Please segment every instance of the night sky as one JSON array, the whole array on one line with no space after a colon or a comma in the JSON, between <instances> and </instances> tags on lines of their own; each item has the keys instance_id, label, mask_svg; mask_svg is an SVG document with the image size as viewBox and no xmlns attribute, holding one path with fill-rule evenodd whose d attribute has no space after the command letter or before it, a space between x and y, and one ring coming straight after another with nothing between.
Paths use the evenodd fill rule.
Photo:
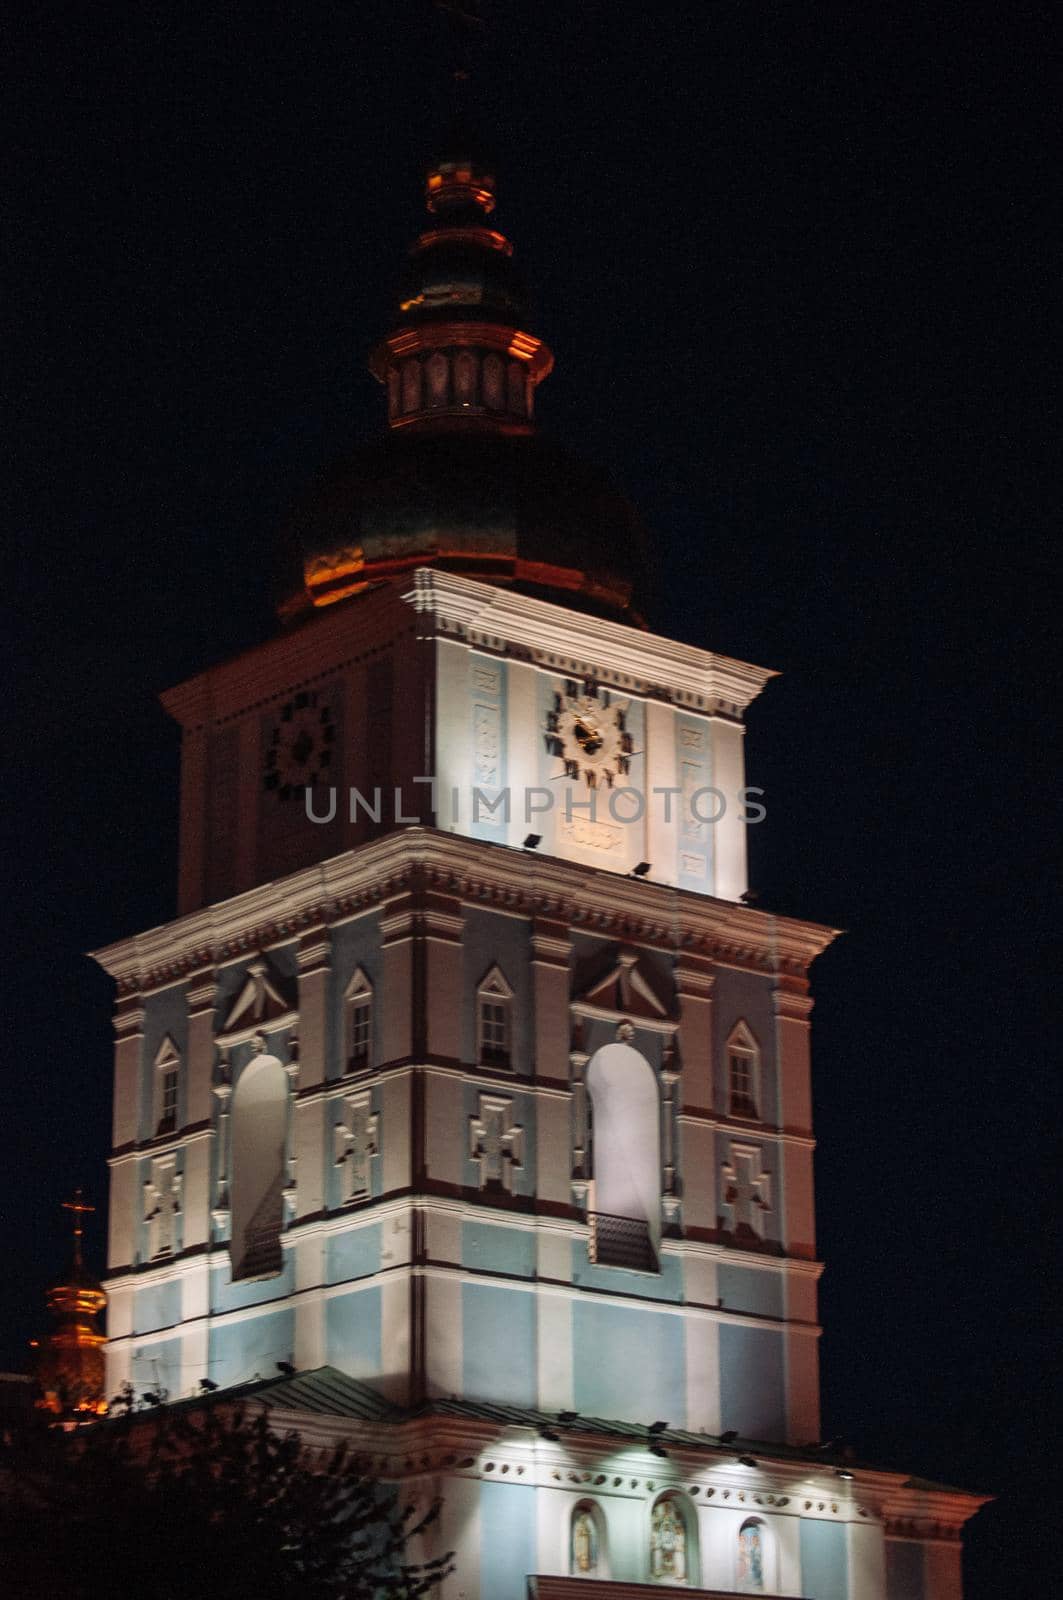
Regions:
<instances>
[{"instance_id":1,"label":"night sky","mask_svg":"<svg viewBox=\"0 0 1063 1600\"><path fill-rule=\"evenodd\" d=\"M654 530L652 627L782 671L749 715L749 779L767 790L768 821L752 833L752 881L765 907L850 929L813 970L825 1436L844 1435L869 1459L1004 1496L969 1531L968 1597L1050 1594L1048 1516L1032 1502L1057 1442L1040 1434L1047 1401L1051 1084L1046 1025L1054 737L1048 438L1056 432L1047 311L1053 207L1046 6L704 3L670 7L501 3L478 55L476 98L499 165L499 225L515 240L557 368L538 394L541 424L614 474ZM178 732L156 704L157 692L271 634L271 540L286 508L325 461L383 427L383 395L365 369L407 246L419 229L421 165L447 115L447 27L427 3L27 7L7 37L7 254L13 257L4 358L5 652L6 1076L0 1367L20 1370L66 1244L60 1202L77 1182L103 1207L111 1088L110 983L82 952L170 919L175 911ZM102 1270L102 1213L88 1236Z\"/></svg>"}]
</instances>

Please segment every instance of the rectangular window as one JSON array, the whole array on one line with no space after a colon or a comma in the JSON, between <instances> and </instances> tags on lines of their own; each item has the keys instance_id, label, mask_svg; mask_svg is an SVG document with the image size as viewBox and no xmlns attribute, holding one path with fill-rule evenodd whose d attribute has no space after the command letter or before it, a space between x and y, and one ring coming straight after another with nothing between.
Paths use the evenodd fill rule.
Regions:
<instances>
[{"instance_id":1,"label":"rectangular window","mask_svg":"<svg viewBox=\"0 0 1063 1600\"><path fill-rule=\"evenodd\" d=\"M509 1002L504 998L483 998L480 1003L480 1059L482 1065L508 1068L510 1060L509 1019Z\"/></svg>"},{"instance_id":2,"label":"rectangular window","mask_svg":"<svg viewBox=\"0 0 1063 1600\"><path fill-rule=\"evenodd\" d=\"M752 1057L743 1053L732 1053L729 1058L730 1088L730 1109L733 1114L750 1117L757 1117L753 1064Z\"/></svg>"},{"instance_id":3,"label":"rectangular window","mask_svg":"<svg viewBox=\"0 0 1063 1600\"><path fill-rule=\"evenodd\" d=\"M352 1002L350 1012L349 1053L347 1070L351 1073L368 1070L371 1064L372 1024L372 999L367 995Z\"/></svg>"},{"instance_id":4,"label":"rectangular window","mask_svg":"<svg viewBox=\"0 0 1063 1600\"><path fill-rule=\"evenodd\" d=\"M177 1122L178 1082L178 1069L175 1065L164 1069L160 1072L159 1095L159 1118L157 1128L157 1136L175 1132Z\"/></svg>"}]
</instances>

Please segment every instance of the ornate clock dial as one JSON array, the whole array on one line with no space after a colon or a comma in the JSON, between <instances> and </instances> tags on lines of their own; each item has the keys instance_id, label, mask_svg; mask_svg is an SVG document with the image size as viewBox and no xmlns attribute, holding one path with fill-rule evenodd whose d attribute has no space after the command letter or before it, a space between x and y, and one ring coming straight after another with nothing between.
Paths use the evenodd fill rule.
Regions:
<instances>
[{"instance_id":1,"label":"ornate clock dial","mask_svg":"<svg viewBox=\"0 0 1063 1600\"><path fill-rule=\"evenodd\" d=\"M308 788L328 781L333 758L335 731L331 708L320 704L317 691L300 692L283 707L280 718L267 737L263 787L282 800L289 799Z\"/></svg>"},{"instance_id":2,"label":"ornate clock dial","mask_svg":"<svg viewBox=\"0 0 1063 1600\"><path fill-rule=\"evenodd\" d=\"M583 779L589 788L610 787L629 772L632 743L626 728L626 715L629 702L614 700L609 692L592 683L580 684L566 683L565 691L556 693L554 707L548 715L546 735L549 749L562 760L566 777Z\"/></svg>"}]
</instances>

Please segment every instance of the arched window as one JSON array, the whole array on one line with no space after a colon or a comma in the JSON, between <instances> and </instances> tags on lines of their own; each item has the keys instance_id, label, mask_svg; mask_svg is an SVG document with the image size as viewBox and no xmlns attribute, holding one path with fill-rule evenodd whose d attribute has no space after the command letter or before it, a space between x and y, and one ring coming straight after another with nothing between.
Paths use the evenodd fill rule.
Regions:
<instances>
[{"instance_id":1,"label":"arched window","mask_svg":"<svg viewBox=\"0 0 1063 1600\"><path fill-rule=\"evenodd\" d=\"M586 1500L578 1503L571 1513L569 1547L569 1573L575 1577L600 1578L607 1576L604 1555L604 1527L600 1508L592 1501Z\"/></svg>"},{"instance_id":2,"label":"arched window","mask_svg":"<svg viewBox=\"0 0 1063 1600\"><path fill-rule=\"evenodd\" d=\"M492 353L485 358L483 365L483 382L484 402L491 410L502 410L504 406L504 387L503 364L499 356Z\"/></svg>"},{"instance_id":3,"label":"arched window","mask_svg":"<svg viewBox=\"0 0 1063 1600\"><path fill-rule=\"evenodd\" d=\"M728 1108L731 1115L755 1119L759 1117L760 1083L760 1051L754 1036L746 1024L740 1021L732 1031L727 1041L726 1052L728 1095Z\"/></svg>"},{"instance_id":4,"label":"arched window","mask_svg":"<svg viewBox=\"0 0 1063 1600\"><path fill-rule=\"evenodd\" d=\"M448 361L442 353L437 351L427 361L427 381L430 404L437 407L446 403L448 383Z\"/></svg>"},{"instance_id":5,"label":"arched window","mask_svg":"<svg viewBox=\"0 0 1063 1600\"><path fill-rule=\"evenodd\" d=\"M500 968L494 965L486 975L479 986L477 997L477 1058L479 1065L494 1070L510 1070L512 1065L512 1017L513 991Z\"/></svg>"},{"instance_id":6,"label":"arched window","mask_svg":"<svg viewBox=\"0 0 1063 1600\"><path fill-rule=\"evenodd\" d=\"M279 1273L282 1263L281 1237L286 1161L288 1079L281 1062L271 1055L260 1054L251 1058L241 1073L232 1098L232 1230L230 1248L233 1280Z\"/></svg>"},{"instance_id":7,"label":"arched window","mask_svg":"<svg viewBox=\"0 0 1063 1600\"><path fill-rule=\"evenodd\" d=\"M593 1173L593 1200L591 1205L592 1255L597 1264L656 1272L660 1224L661 1171L659 1090L655 1076L647 1060L629 1044L618 1042L601 1047L587 1064L586 1083L591 1109L591 1161Z\"/></svg>"},{"instance_id":8,"label":"arched window","mask_svg":"<svg viewBox=\"0 0 1063 1600\"><path fill-rule=\"evenodd\" d=\"M462 406L471 406L476 400L476 359L469 351L463 351L457 356L455 364L455 398Z\"/></svg>"},{"instance_id":9,"label":"arched window","mask_svg":"<svg viewBox=\"0 0 1063 1600\"><path fill-rule=\"evenodd\" d=\"M652 1508L650 1534L650 1577L654 1582L684 1584L696 1584L696 1558L694 1521L689 1507L681 1496L668 1492L658 1499Z\"/></svg>"},{"instance_id":10,"label":"arched window","mask_svg":"<svg viewBox=\"0 0 1063 1600\"><path fill-rule=\"evenodd\" d=\"M402 379L403 411L408 413L418 410L421 404L422 376L420 363L415 359L411 359L403 366Z\"/></svg>"},{"instance_id":11,"label":"arched window","mask_svg":"<svg viewBox=\"0 0 1063 1600\"><path fill-rule=\"evenodd\" d=\"M373 1065L373 986L360 966L351 978L344 995L344 1075L352 1075L369 1071Z\"/></svg>"},{"instance_id":12,"label":"arched window","mask_svg":"<svg viewBox=\"0 0 1063 1600\"><path fill-rule=\"evenodd\" d=\"M526 377L524 364L518 361L509 362L507 373L508 407L511 412L520 415L524 415L526 411Z\"/></svg>"},{"instance_id":13,"label":"arched window","mask_svg":"<svg viewBox=\"0 0 1063 1600\"><path fill-rule=\"evenodd\" d=\"M400 405L400 390L401 380L398 368L389 366L387 374L388 415L391 419L399 415Z\"/></svg>"},{"instance_id":14,"label":"arched window","mask_svg":"<svg viewBox=\"0 0 1063 1600\"><path fill-rule=\"evenodd\" d=\"M175 1133L178 1121L178 1102L180 1063L180 1056L172 1037L167 1035L160 1046L154 1060L154 1117L156 1137Z\"/></svg>"},{"instance_id":15,"label":"arched window","mask_svg":"<svg viewBox=\"0 0 1063 1600\"><path fill-rule=\"evenodd\" d=\"M750 1517L739 1528L735 1567L736 1590L740 1593L764 1593L766 1586L766 1572L769 1554L769 1537L767 1528L760 1519Z\"/></svg>"}]
</instances>

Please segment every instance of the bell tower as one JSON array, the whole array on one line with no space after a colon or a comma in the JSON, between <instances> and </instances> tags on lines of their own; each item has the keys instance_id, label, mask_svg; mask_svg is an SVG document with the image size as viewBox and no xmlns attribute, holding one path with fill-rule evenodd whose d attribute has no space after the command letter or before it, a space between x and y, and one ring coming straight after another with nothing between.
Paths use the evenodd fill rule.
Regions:
<instances>
[{"instance_id":1,"label":"bell tower","mask_svg":"<svg viewBox=\"0 0 1063 1600\"><path fill-rule=\"evenodd\" d=\"M427 167L428 227L414 240L387 332L369 359L385 395L386 431L316 486L283 532L278 636L163 696L182 731L179 917L96 953L118 986L110 1228L108 1382L192 1396L203 1383L371 1423L377 1448L430 1464L470 1581L487 1600L522 1600L535 1573L543 1600L565 1600L567 1576L864 1600L883 1600L885 1501L908 1491L868 1486L862 1511L800 1453L819 1434L817 1262L813 1204L808 971L835 931L747 904L746 831L763 813L743 774L743 713L773 673L645 630L635 604L648 541L636 512L600 474L539 432L532 401L551 365L495 214L496 175L462 134ZM744 1478L767 1455L774 1478ZM757 1441L736 1464L732 1440Z\"/></svg>"}]
</instances>

